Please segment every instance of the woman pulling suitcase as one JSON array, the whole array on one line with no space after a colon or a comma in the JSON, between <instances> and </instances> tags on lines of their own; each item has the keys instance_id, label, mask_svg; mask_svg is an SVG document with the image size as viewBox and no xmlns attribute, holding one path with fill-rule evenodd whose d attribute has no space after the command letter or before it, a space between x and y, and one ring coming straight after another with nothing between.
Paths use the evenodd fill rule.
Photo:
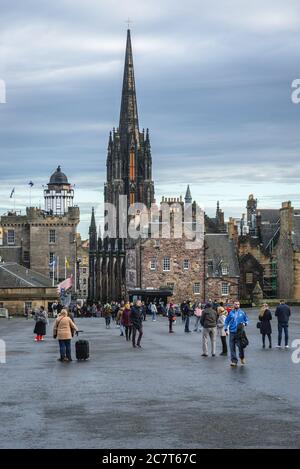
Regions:
<instances>
[{"instance_id":1,"label":"woman pulling suitcase","mask_svg":"<svg viewBox=\"0 0 300 469\"><path fill-rule=\"evenodd\" d=\"M67 361L68 362L72 362L71 351L71 340L74 334L74 332L79 331L77 327L68 315L68 313L64 308L54 323L53 333L53 337L58 339L59 343L60 355L59 361L63 362Z\"/></svg>"}]
</instances>

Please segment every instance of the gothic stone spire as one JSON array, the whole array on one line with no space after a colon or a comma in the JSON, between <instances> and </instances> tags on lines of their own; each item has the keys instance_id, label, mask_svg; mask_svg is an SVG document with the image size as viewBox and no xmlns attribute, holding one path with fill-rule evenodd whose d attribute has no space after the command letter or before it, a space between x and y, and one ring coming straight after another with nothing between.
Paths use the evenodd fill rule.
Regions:
<instances>
[{"instance_id":1,"label":"gothic stone spire","mask_svg":"<svg viewBox=\"0 0 300 469\"><path fill-rule=\"evenodd\" d=\"M130 31L128 28L127 35L127 40L125 57L125 61L123 81L122 95L120 117L119 130L121 139L126 138L128 134L134 134L138 142L139 132L138 113L135 83L134 72L132 48Z\"/></svg>"}]
</instances>

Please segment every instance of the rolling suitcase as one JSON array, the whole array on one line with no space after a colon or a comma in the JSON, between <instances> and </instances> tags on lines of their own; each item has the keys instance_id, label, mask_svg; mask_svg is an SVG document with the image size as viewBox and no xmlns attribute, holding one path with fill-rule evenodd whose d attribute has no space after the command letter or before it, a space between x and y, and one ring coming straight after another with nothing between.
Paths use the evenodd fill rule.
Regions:
<instances>
[{"instance_id":1,"label":"rolling suitcase","mask_svg":"<svg viewBox=\"0 0 300 469\"><path fill-rule=\"evenodd\" d=\"M76 359L79 360L85 360L89 359L89 342L86 340L78 340L75 345L76 355Z\"/></svg>"}]
</instances>

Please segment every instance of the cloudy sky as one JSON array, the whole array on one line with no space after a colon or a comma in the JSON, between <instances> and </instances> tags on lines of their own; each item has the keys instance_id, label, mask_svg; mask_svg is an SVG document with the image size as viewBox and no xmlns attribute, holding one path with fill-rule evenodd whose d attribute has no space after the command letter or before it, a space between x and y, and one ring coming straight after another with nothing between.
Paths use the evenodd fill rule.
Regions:
<instances>
[{"instance_id":1,"label":"cloudy sky","mask_svg":"<svg viewBox=\"0 0 300 469\"><path fill-rule=\"evenodd\" d=\"M23 210L29 203L29 181L33 180L32 200L34 205L43 204L43 187L59 163L76 189L76 202L81 208L81 233L86 237L92 205L96 207L98 223L101 219L107 143L109 130L118 125L126 34L126 18L132 18L132 37L139 110L140 126L150 129L156 197L184 194L187 183L191 184L192 196L213 215L218 198L226 216L241 216L249 193L255 193L261 207L279 207L282 200L291 199L296 207L300 205L300 106L291 102L291 82L300 76L300 0L186 0L182 2L166 0L0 0L0 78L6 81L8 102L0 107L0 213L12 208L11 189L16 188L16 208Z\"/></svg>"}]
</instances>

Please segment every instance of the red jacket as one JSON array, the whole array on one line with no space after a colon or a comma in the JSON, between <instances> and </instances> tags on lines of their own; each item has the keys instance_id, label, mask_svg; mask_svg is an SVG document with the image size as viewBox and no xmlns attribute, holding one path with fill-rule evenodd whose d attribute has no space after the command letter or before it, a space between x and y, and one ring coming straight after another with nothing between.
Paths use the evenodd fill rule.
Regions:
<instances>
[{"instance_id":1,"label":"red jacket","mask_svg":"<svg viewBox=\"0 0 300 469\"><path fill-rule=\"evenodd\" d=\"M132 326L132 323L130 318L131 314L131 310L125 308L122 315L121 320L122 325L126 327L131 326Z\"/></svg>"}]
</instances>

